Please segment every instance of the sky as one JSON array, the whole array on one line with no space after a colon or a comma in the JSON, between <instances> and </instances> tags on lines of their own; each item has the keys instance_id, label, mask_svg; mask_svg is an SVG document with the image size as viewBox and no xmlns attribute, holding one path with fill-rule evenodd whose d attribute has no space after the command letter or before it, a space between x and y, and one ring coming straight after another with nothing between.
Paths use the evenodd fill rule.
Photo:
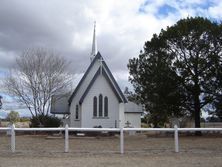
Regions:
<instances>
[{"instance_id":1,"label":"sky","mask_svg":"<svg viewBox=\"0 0 222 167\"><path fill-rule=\"evenodd\" d=\"M201 16L206 17L214 21L220 21L222 17L222 0L46 0L0 0L0 79L2 80L6 74L14 65L15 57L21 54L25 49L38 47L51 49L57 52L71 63L69 70L74 76L76 85L90 63L90 54L92 45L93 31L93 23L96 21L97 40L98 50L104 58L111 71L122 89L127 86L130 87L128 80L128 73L127 64L130 58L137 57L145 42L151 39L153 33L159 33L161 29L174 24L180 19L192 16ZM13 99L6 96L5 101L8 104L13 104ZM0 93L3 93L3 88L0 88Z\"/></svg>"}]
</instances>

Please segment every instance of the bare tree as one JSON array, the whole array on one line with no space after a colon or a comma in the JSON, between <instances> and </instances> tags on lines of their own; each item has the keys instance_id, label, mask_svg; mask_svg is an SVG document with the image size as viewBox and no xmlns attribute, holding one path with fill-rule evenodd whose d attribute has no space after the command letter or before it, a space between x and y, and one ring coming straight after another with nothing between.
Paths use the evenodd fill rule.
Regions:
<instances>
[{"instance_id":1,"label":"bare tree","mask_svg":"<svg viewBox=\"0 0 222 167\"><path fill-rule=\"evenodd\" d=\"M38 48L36 49L28 49L21 54L21 55L16 58L16 67L11 71L9 76L6 79L4 83L5 87L10 94L17 99L17 101L25 105L29 110L33 116L42 115L48 115L50 110L51 100L52 95L58 94L62 94L67 91L67 89L71 83L71 75L69 75L67 71L68 63L64 58L60 57L54 52L47 49ZM60 96L55 96L58 98Z\"/></svg>"}]
</instances>

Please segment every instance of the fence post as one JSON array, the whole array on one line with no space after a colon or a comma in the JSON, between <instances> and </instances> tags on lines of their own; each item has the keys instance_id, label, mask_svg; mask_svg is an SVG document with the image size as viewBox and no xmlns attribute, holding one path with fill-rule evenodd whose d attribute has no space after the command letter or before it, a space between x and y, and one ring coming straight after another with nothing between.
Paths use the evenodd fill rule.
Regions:
<instances>
[{"instance_id":1,"label":"fence post","mask_svg":"<svg viewBox=\"0 0 222 167\"><path fill-rule=\"evenodd\" d=\"M123 127L121 127L120 130L120 153L123 154L124 152L124 134Z\"/></svg>"},{"instance_id":2,"label":"fence post","mask_svg":"<svg viewBox=\"0 0 222 167\"><path fill-rule=\"evenodd\" d=\"M69 137L68 124L66 124L65 129L65 153L68 153L69 151Z\"/></svg>"},{"instance_id":3,"label":"fence post","mask_svg":"<svg viewBox=\"0 0 222 167\"><path fill-rule=\"evenodd\" d=\"M12 124L11 129L11 150L14 154L15 150L15 126L16 125Z\"/></svg>"},{"instance_id":4,"label":"fence post","mask_svg":"<svg viewBox=\"0 0 222 167\"><path fill-rule=\"evenodd\" d=\"M179 147L178 134L178 128L176 124L174 127L174 132L175 146L175 152L178 153L179 151Z\"/></svg>"}]
</instances>

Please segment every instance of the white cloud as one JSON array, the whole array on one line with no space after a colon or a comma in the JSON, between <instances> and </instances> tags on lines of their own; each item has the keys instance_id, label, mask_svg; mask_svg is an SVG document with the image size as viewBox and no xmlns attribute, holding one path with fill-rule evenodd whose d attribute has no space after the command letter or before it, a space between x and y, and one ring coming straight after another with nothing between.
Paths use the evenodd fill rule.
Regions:
<instances>
[{"instance_id":1,"label":"white cloud","mask_svg":"<svg viewBox=\"0 0 222 167\"><path fill-rule=\"evenodd\" d=\"M209 15L215 18L221 19L222 17L222 3L220 0L220 3L216 6L210 7L209 10Z\"/></svg>"},{"instance_id":2,"label":"white cloud","mask_svg":"<svg viewBox=\"0 0 222 167\"><path fill-rule=\"evenodd\" d=\"M140 50L143 48L144 42L150 39L154 33L159 33L161 29L176 23L177 20L189 16L195 16L199 15L217 19L221 19L222 15L222 1L218 0L206 1L208 0L173 0L169 1L165 0L135 0L131 1L125 0L118 1L114 0L87 0L83 1L59 0L51 0L47 1L43 0L36 1L32 0L8 1L4 0L0 2L0 55L1 63L5 68L10 66L13 61L14 56L9 53L20 54L22 50L28 47L44 46L45 47L54 48L69 60L72 61L71 72L80 74L85 71L90 62L90 55L94 20L97 20L98 49L104 57L108 65L114 73L119 73L119 76L125 76L119 80L123 80L127 81L128 77L124 74L129 72L126 66L129 58L138 56ZM176 9L176 11L169 13L165 16L158 17L159 8L166 4ZM201 7L211 3L211 7Z\"/></svg>"}]
</instances>

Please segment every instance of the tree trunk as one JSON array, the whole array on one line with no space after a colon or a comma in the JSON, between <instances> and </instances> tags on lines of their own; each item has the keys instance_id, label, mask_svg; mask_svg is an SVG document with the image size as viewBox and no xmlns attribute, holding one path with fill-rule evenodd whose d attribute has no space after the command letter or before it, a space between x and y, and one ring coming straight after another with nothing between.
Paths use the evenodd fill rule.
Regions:
<instances>
[{"instance_id":1,"label":"tree trunk","mask_svg":"<svg viewBox=\"0 0 222 167\"><path fill-rule=\"evenodd\" d=\"M200 128L200 104L199 97L195 97L195 105L194 103L195 107L195 128Z\"/></svg>"},{"instance_id":2,"label":"tree trunk","mask_svg":"<svg viewBox=\"0 0 222 167\"><path fill-rule=\"evenodd\" d=\"M158 128L158 120L156 116L155 115L153 122L154 128Z\"/></svg>"},{"instance_id":3,"label":"tree trunk","mask_svg":"<svg viewBox=\"0 0 222 167\"><path fill-rule=\"evenodd\" d=\"M199 95L197 94L195 95L194 96L194 103L195 115L194 113L195 119L195 128L200 128L200 102ZM201 135L201 131L196 131L195 134L199 136Z\"/></svg>"}]
</instances>

